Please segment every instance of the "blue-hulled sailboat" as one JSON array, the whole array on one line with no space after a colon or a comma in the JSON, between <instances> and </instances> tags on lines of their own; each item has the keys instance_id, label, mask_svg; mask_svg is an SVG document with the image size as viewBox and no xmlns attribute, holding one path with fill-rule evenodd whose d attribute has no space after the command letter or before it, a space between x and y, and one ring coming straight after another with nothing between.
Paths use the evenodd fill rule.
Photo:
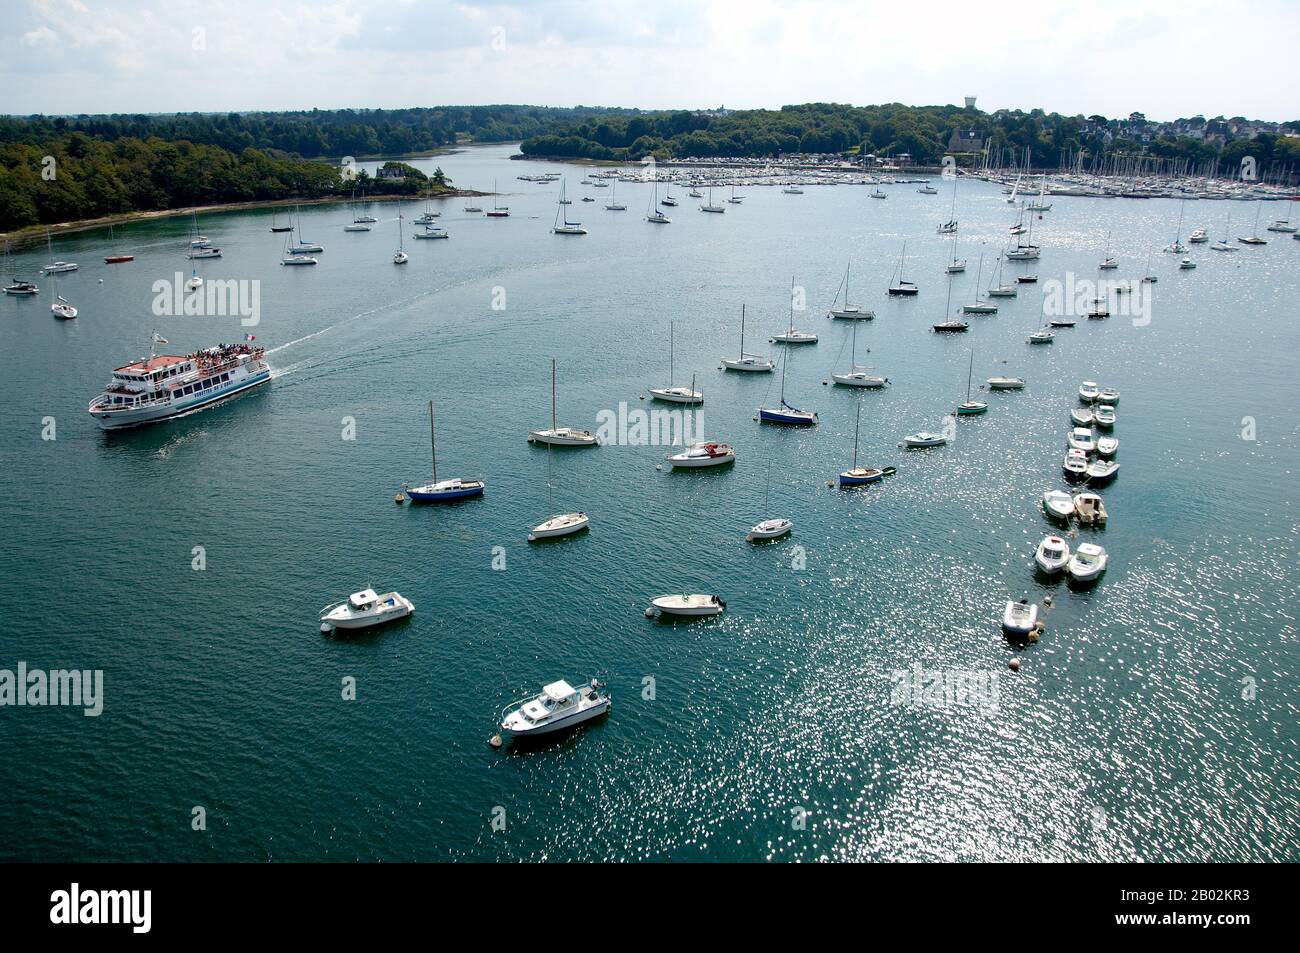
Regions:
<instances>
[{"instance_id":1,"label":"blue-hulled sailboat","mask_svg":"<svg viewBox=\"0 0 1300 953\"><path fill-rule=\"evenodd\" d=\"M454 478L438 481L436 469L436 440L434 422L433 402L429 401L429 408L432 460L432 481L428 484L416 487L402 486L407 496L413 502L444 502L481 495L485 485L483 480L465 480Z\"/></svg>"}]
</instances>

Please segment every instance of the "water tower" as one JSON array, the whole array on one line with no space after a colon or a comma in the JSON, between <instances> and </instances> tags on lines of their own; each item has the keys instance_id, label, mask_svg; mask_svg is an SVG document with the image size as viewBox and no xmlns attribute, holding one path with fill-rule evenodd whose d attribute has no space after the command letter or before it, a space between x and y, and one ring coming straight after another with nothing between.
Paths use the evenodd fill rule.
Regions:
<instances>
[{"instance_id":1,"label":"water tower","mask_svg":"<svg viewBox=\"0 0 1300 953\"><path fill-rule=\"evenodd\" d=\"M971 109L975 108L976 104L976 96L966 96L964 100L966 108Z\"/></svg>"}]
</instances>

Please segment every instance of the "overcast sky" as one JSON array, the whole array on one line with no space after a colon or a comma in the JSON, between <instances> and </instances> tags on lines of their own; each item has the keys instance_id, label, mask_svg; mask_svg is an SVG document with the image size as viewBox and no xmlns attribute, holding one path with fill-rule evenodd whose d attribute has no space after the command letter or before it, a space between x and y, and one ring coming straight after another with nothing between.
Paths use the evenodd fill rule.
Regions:
<instances>
[{"instance_id":1,"label":"overcast sky","mask_svg":"<svg viewBox=\"0 0 1300 953\"><path fill-rule=\"evenodd\" d=\"M1040 0L1016 4L950 2L877 4L868 0L525 0L511 4L428 0L0 0L0 111L15 113L153 112L504 103L669 107L770 107L803 102L935 104L977 95L981 109L1016 108L1114 116L1141 110L1153 119L1222 114L1281 121L1300 118L1300 0Z\"/></svg>"}]
</instances>

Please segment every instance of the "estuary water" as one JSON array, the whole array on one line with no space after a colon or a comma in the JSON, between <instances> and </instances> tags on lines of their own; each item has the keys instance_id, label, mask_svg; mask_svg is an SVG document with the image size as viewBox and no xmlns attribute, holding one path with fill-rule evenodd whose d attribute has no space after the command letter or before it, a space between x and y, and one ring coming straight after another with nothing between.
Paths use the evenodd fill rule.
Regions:
<instances>
[{"instance_id":1,"label":"estuary water","mask_svg":"<svg viewBox=\"0 0 1300 953\"><path fill-rule=\"evenodd\" d=\"M317 267L285 268L269 210L205 214L198 223L224 256L197 265L203 277L257 281L258 320L156 314L154 282L189 276L185 217L65 237L53 252L82 266L57 282L81 317L55 321L43 247L15 253L7 271L41 283L37 299L0 299L3 492L0 579L8 612L0 668L103 669L103 710L0 707L0 849L8 860L1298 860L1297 507L1300 241L1262 230L1290 206L1264 203L1258 228L1270 243L1227 255L1194 245L1190 272L1159 250L1174 238L1180 203L1059 197L1033 228L1042 260L1003 272L1040 276L961 336L929 332L945 312L950 184L933 197L901 184L874 202L863 187L750 188L722 215L701 214L682 188L669 226L644 221L651 185L618 184L627 212L605 211L609 190L580 186L584 168L509 160L510 145L429 158L461 187L502 191L509 219L464 213L464 198L435 202L449 241L412 241L406 202L408 265L395 267L396 205L372 203L373 231L344 234L345 206L303 207L303 237L324 245ZM1097 533L1112 562L1100 584L1084 590L1036 577L1031 555L1050 527L1038 506L1042 491L1064 487L1060 465L1078 384L1087 378L1118 387L1119 478L1103 490L1111 522ZM146 353L155 329L175 354L255 334L276 372L271 385L216 409L141 430L105 435L84 411L114 368ZM703 431L736 447L738 463L721 471L669 472L661 445L550 452L525 442L527 430L550 426L550 360L557 360L559 424L595 428L603 414L648 410L647 388L668 385L670 324L675 325L674 382L704 391ZM540 748L490 749L502 707L555 679L606 681L615 701L610 716ZM1145 316L1086 321L1032 348L1051 279L1094 279L1107 252L1121 260L1114 279L1157 274ZM989 283L1016 213L995 185L962 180L955 201L967 273L953 279L952 308ZM820 413L818 427L789 431L756 423L756 408L779 400L780 375L723 374L718 360L738 353L742 303L749 351L779 357L793 282L807 300L795 323L821 335L789 358L785 399ZM319 608L367 585L401 591L417 606L410 621L348 639L319 634ZM439 476L484 477L484 498L441 508L394 504L397 487L429 475L427 400L437 404ZM909 432L937 428L964 394L972 351L975 383L1002 373L1026 378L1023 392L984 394L989 414L959 421L948 447L909 454L896 445ZM878 314L857 329L858 360L893 382L878 392L822 385L849 364L850 325L824 316L850 263L852 296ZM718 620L672 626L641 615L654 595L716 591L729 606ZM1188 201L1183 229L1250 235L1257 203ZM1012 646L997 625L1006 600L1053 598L1041 642ZM898 468L884 483L853 492L826 487L851 461L856 407L861 406L860 463ZM551 235L559 187L518 181L516 175L562 170L586 237ZM569 509L591 514L589 533L547 546L524 541L532 524ZM794 534L772 545L747 544L746 529L769 515L793 518ZM906 241L905 276L921 287L913 301L885 297ZM958 692L915 692L916 684L966 686Z\"/></svg>"}]
</instances>

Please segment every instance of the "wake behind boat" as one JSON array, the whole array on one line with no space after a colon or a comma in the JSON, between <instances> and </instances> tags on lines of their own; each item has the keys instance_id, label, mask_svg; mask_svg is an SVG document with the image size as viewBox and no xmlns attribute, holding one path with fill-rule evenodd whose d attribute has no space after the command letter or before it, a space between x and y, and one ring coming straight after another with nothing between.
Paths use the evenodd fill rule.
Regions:
<instances>
[{"instance_id":1,"label":"wake behind boat","mask_svg":"<svg viewBox=\"0 0 1300 953\"><path fill-rule=\"evenodd\" d=\"M185 356L155 354L152 347L150 356L116 369L103 393L91 401L87 409L103 430L122 429L179 417L220 402L271 380L271 369L264 359L264 349L246 343L238 345L221 345L204 349ZM154 333L153 345L169 343Z\"/></svg>"}]
</instances>

